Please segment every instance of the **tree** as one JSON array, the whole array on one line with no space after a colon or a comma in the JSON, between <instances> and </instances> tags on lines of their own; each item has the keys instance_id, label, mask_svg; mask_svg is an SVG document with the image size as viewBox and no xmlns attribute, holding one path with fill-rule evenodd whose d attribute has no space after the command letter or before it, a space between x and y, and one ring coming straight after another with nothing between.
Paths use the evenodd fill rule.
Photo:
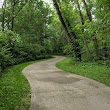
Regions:
<instances>
[{"instance_id":1,"label":"tree","mask_svg":"<svg viewBox=\"0 0 110 110\"><path fill-rule=\"evenodd\" d=\"M60 10L59 6L56 0L53 0L54 5L56 9L58 15L63 27L64 27L65 30L69 38L72 45L73 49L75 53L75 58L76 56L77 60L81 61L82 60L81 55L80 45L79 45L77 37L74 31L71 30L71 26L68 20L66 18L66 22L65 22ZM67 25L70 29L70 31L68 30ZM66 23L67 23L67 24L66 25Z\"/></svg>"},{"instance_id":2,"label":"tree","mask_svg":"<svg viewBox=\"0 0 110 110\"><path fill-rule=\"evenodd\" d=\"M79 12L80 20L81 18L82 29L82 33L84 33L84 25L85 23L83 15L81 9L79 2L79 0L76 0L76 4ZM87 41L84 35L82 36L84 44L86 47L88 59L89 57L91 59L92 58L90 50L88 46ZM73 1L74 0L72 0L72 1Z\"/></svg>"}]
</instances>

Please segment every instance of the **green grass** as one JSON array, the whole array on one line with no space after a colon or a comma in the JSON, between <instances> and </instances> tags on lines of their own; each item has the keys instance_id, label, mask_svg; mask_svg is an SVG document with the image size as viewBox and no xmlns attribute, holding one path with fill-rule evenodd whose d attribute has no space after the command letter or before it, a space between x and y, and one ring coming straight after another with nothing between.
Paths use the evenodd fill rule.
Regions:
<instances>
[{"instance_id":1,"label":"green grass","mask_svg":"<svg viewBox=\"0 0 110 110\"><path fill-rule=\"evenodd\" d=\"M0 110L28 110L30 105L30 99L31 95L30 90L30 86L27 80L22 73L22 71L26 66L35 62L36 62L35 60L34 62L30 62L24 63L10 67L2 72L2 77L0 77ZM40 59L39 61L41 61Z\"/></svg>"},{"instance_id":2,"label":"green grass","mask_svg":"<svg viewBox=\"0 0 110 110\"><path fill-rule=\"evenodd\" d=\"M78 63L79 62L73 62L72 63L71 58L68 58L68 57L62 61L58 62L56 65L58 68L72 73L80 75L93 79L109 86L110 86L110 67L104 66L105 65L100 65L96 63L92 63L88 62L90 63L85 62L87 63L82 62Z\"/></svg>"}]
</instances>

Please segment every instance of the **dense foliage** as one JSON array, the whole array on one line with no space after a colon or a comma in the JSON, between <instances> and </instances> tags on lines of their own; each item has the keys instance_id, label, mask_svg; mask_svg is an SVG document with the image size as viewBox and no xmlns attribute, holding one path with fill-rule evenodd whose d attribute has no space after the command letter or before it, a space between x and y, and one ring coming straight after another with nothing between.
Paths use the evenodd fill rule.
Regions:
<instances>
[{"instance_id":1,"label":"dense foliage","mask_svg":"<svg viewBox=\"0 0 110 110\"><path fill-rule=\"evenodd\" d=\"M109 6L110 2L109 0L102 0L104 1L96 0L53 0L55 8L56 8L57 12L57 13L62 24L67 33L67 34L72 45L72 49L74 53L75 57L79 59L77 53L81 56L80 60L93 61L99 61L108 64L110 61L110 4ZM78 48L80 48L80 52L79 50ZM77 44L79 45L74 45Z\"/></svg>"},{"instance_id":2,"label":"dense foliage","mask_svg":"<svg viewBox=\"0 0 110 110\"><path fill-rule=\"evenodd\" d=\"M29 96L30 92L28 83L24 77L21 72L24 67L31 63L25 63L6 69L9 66L18 64L24 62L47 58L51 57L54 54L66 55L70 55L74 58L65 60L57 64L61 69L88 77L96 80L106 84L110 86L110 67L109 69L110 63L110 0L51 0L52 4L45 3L45 0L4 0L3 6L0 9L0 88L0 99L1 97L0 105L0 109L7 110L21 109L23 110L29 108ZM99 63L104 64L100 66Z\"/></svg>"},{"instance_id":3,"label":"dense foliage","mask_svg":"<svg viewBox=\"0 0 110 110\"><path fill-rule=\"evenodd\" d=\"M50 17L49 12L50 14L50 9L48 5L42 1L36 1L36 2L32 0L30 1L25 1L23 0L19 1L5 0L0 14L2 15L1 17L2 27L0 31L0 71L5 68L11 65L14 65L23 62L29 61L46 58L51 57L52 49L51 43L48 38L47 32L47 28L49 24Z\"/></svg>"},{"instance_id":4,"label":"dense foliage","mask_svg":"<svg viewBox=\"0 0 110 110\"><path fill-rule=\"evenodd\" d=\"M97 61L107 65L109 65L110 59L110 4L109 6L110 2L109 0L102 0L104 1L96 0L53 0L54 5L56 9L56 12L51 5L50 7L49 4L44 2L43 0L4 0L4 3L2 9L0 9L0 19L1 23L0 32L0 67L1 69L6 67L10 65L16 64L21 62L50 57L51 54L64 54L68 55L71 54L76 57L76 60L81 61Z\"/></svg>"},{"instance_id":5,"label":"dense foliage","mask_svg":"<svg viewBox=\"0 0 110 110\"><path fill-rule=\"evenodd\" d=\"M33 43L29 44L28 42L23 43L22 38L18 35L14 33L11 31L6 31L2 33L1 32L0 39L0 65L1 69L3 69L7 67L8 66L16 64L23 62L35 60L40 59L51 57L51 54L49 53L50 49L47 50L45 47L38 44L31 44Z\"/></svg>"}]
</instances>

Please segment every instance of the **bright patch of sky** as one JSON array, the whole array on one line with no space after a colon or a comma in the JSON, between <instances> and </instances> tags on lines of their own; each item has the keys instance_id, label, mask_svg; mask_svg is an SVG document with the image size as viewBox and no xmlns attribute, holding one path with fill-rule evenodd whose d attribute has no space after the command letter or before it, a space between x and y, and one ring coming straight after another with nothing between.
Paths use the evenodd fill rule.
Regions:
<instances>
[{"instance_id":1,"label":"bright patch of sky","mask_svg":"<svg viewBox=\"0 0 110 110\"><path fill-rule=\"evenodd\" d=\"M49 4L52 9L53 5L52 0L42 0L45 2Z\"/></svg>"},{"instance_id":2,"label":"bright patch of sky","mask_svg":"<svg viewBox=\"0 0 110 110\"><path fill-rule=\"evenodd\" d=\"M0 0L0 7L2 7L3 1L5 0Z\"/></svg>"},{"instance_id":3,"label":"bright patch of sky","mask_svg":"<svg viewBox=\"0 0 110 110\"><path fill-rule=\"evenodd\" d=\"M51 0L42 0L48 3L51 3L53 1Z\"/></svg>"}]
</instances>

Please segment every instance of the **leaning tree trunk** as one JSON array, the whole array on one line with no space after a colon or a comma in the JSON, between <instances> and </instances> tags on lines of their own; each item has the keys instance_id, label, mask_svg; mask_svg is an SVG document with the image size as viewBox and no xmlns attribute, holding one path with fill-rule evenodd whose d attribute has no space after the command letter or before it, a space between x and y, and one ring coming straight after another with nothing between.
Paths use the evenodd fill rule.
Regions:
<instances>
[{"instance_id":1,"label":"leaning tree trunk","mask_svg":"<svg viewBox=\"0 0 110 110\"><path fill-rule=\"evenodd\" d=\"M79 15L81 20L82 27L82 31L84 34L84 30L83 25L85 24L83 15L81 11L79 2L80 1L76 0L76 3L79 11ZM88 58L92 58L91 53L89 48L85 37L83 35L82 37L83 41L85 46L86 46L87 54Z\"/></svg>"},{"instance_id":2,"label":"leaning tree trunk","mask_svg":"<svg viewBox=\"0 0 110 110\"><path fill-rule=\"evenodd\" d=\"M88 18L91 23L92 20L92 15L90 10L85 0L82 0L83 3L86 9L86 11Z\"/></svg>"},{"instance_id":3,"label":"leaning tree trunk","mask_svg":"<svg viewBox=\"0 0 110 110\"><path fill-rule=\"evenodd\" d=\"M95 30L92 36L91 36L93 40L94 47L96 55L96 59L100 59L99 56L99 47L98 49L99 45L98 47L98 41L96 37L95 36L95 32L96 34ZM83 3L86 9L86 11L89 21L92 22L92 15L90 9L87 4L85 0L82 0Z\"/></svg>"},{"instance_id":4,"label":"leaning tree trunk","mask_svg":"<svg viewBox=\"0 0 110 110\"><path fill-rule=\"evenodd\" d=\"M74 54L75 52L75 56L79 62L80 61L82 60L81 55L80 45L77 39L77 37L75 33L75 31L74 33L71 29L71 33L68 29L69 26L70 28L70 24L68 21L66 26L66 24L61 13L59 6L56 0L53 0L54 6L56 9L58 15L61 23L67 34L70 40L71 44L73 48ZM67 26L68 26L68 27L67 28Z\"/></svg>"}]
</instances>

